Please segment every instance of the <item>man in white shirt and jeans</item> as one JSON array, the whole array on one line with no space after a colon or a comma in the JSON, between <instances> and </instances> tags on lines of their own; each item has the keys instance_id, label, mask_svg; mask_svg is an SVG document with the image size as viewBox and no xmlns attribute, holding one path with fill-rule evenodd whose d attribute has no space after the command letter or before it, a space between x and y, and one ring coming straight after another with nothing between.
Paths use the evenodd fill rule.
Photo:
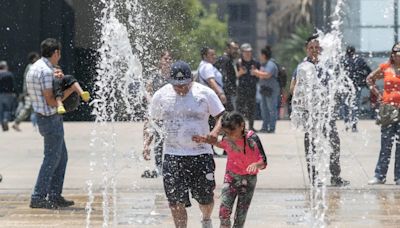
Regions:
<instances>
[{"instance_id":1,"label":"man in white shirt and jeans","mask_svg":"<svg viewBox=\"0 0 400 228\"><path fill-rule=\"evenodd\" d=\"M164 146L163 179L165 191L176 227L187 227L187 216L186 207L192 206L189 197L189 190L193 198L197 200L202 214L202 227L207 228L212 227L211 220L211 214L214 206L213 193L215 186L214 172L215 168L211 146L205 143L199 144L191 140L193 135L208 135L211 137L216 137L220 129L219 123L210 134L208 123L208 119L210 115L217 119L221 116L225 109L217 95L212 89L193 81L191 70L188 64L182 61L177 61L171 67L171 73L169 83L156 92L153 97L150 108L150 113L151 119L161 125L164 136Z\"/></svg>"}]
</instances>

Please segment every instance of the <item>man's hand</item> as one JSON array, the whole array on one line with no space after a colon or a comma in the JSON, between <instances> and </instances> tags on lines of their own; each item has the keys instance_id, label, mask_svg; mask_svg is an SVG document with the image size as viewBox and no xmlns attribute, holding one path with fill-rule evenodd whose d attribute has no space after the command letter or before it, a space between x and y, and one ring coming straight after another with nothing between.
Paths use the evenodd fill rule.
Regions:
<instances>
[{"instance_id":1,"label":"man's hand","mask_svg":"<svg viewBox=\"0 0 400 228\"><path fill-rule=\"evenodd\" d=\"M250 73L252 76L256 76L257 78L258 71L257 67L256 69L254 65L253 66L252 64Z\"/></svg>"},{"instance_id":2,"label":"man's hand","mask_svg":"<svg viewBox=\"0 0 400 228\"><path fill-rule=\"evenodd\" d=\"M247 73L247 71L245 67L241 66L240 66L238 70L238 75L239 77L242 76Z\"/></svg>"},{"instance_id":3,"label":"man's hand","mask_svg":"<svg viewBox=\"0 0 400 228\"><path fill-rule=\"evenodd\" d=\"M224 93L220 93L218 96L221 102L221 103L225 105L227 103L227 99L225 94Z\"/></svg>"}]
</instances>

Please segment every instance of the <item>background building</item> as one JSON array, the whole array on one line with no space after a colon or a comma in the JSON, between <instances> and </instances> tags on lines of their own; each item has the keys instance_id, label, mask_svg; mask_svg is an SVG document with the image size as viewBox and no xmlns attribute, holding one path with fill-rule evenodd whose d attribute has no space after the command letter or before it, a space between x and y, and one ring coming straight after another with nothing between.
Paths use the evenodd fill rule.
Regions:
<instances>
[{"instance_id":1,"label":"background building","mask_svg":"<svg viewBox=\"0 0 400 228\"><path fill-rule=\"evenodd\" d=\"M11 70L17 77L17 88L22 91L22 76L27 60L27 54L32 51L39 51L40 42L45 38L52 37L59 39L63 44L61 65L65 73L75 75L85 88L90 90L93 83L96 61L96 51L98 43L99 31L96 20L100 13L99 1L93 0L34 0L26 1L2 0L0 6L1 13L0 18L0 60L6 60L9 64ZM302 24L309 24L324 31L329 31L331 15L338 0L200 0L204 5L208 6L213 3L217 4L219 19L227 18L229 36L241 43L247 42L252 44L256 56L260 49L267 44L274 45L289 37L296 27ZM357 51L366 58L372 68L376 67L378 63L385 61L394 42L398 42L398 29L399 15L398 10L399 0L344 0L344 6L342 10L343 22L342 28L344 44L355 46ZM82 115L77 119L87 119L91 110L81 110L75 115Z\"/></svg>"},{"instance_id":2,"label":"background building","mask_svg":"<svg viewBox=\"0 0 400 228\"><path fill-rule=\"evenodd\" d=\"M0 6L0 45L0 60L6 60L16 77L16 84L19 91L22 91L22 79L24 70L27 63L27 54L32 51L40 52L40 42L46 38L51 37L55 38L61 41L62 45L62 56L60 64L65 74L74 74L86 89L90 89L92 83L92 79L95 63L94 55L96 44L95 40L96 34L95 10L91 5L91 0L79 1L81 0L34 0L26 1L2 0ZM90 118L89 112L88 108L83 106L76 115L84 119ZM75 115L67 115L67 119Z\"/></svg>"}]
</instances>

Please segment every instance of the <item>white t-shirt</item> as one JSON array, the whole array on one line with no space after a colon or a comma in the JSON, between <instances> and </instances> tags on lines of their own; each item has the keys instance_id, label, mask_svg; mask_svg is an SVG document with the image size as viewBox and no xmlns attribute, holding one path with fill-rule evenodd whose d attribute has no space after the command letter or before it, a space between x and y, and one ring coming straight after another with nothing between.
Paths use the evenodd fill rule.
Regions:
<instances>
[{"instance_id":1,"label":"white t-shirt","mask_svg":"<svg viewBox=\"0 0 400 228\"><path fill-rule=\"evenodd\" d=\"M215 116L221 113L225 110L223 105L213 90L194 81L189 91L185 96L181 96L176 93L171 84L167 84L156 92L153 97L150 107L150 115L153 120L162 120L162 127L164 135L164 148L163 153L167 154L185 156L194 156L202 154L212 154L212 150L210 144L192 142L192 135L206 135L210 133L209 129L208 120L210 115Z\"/></svg>"},{"instance_id":2,"label":"white t-shirt","mask_svg":"<svg viewBox=\"0 0 400 228\"><path fill-rule=\"evenodd\" d=\"M318 73L315 65L309 61L305 61L297 66L296 84L293 93L292 104L291 121L295 127L303 128L307 132L315 131L317 125L315 124L318 118L323 118L326 114L327 106L329 103L325 101L324 97L327 97L328 91L326 87L321 84L321 81L318 77ZM326 108L320 108L326 106Z\"/></svg>"},{"instance_id":3,"label":"white t-shirt","mask_svg":"<svg viewBox=\"0 0 400 228\"><path fill-rule=\"evenodd\" d=\"M222 90L223 86L223 81L222 74L218 71L219 70L210 63L203 60L202 60L199 65L198 72L199 82L204 85L208 86L207 81L208 79L213 78L217 83L218 85Z\"/></svg>"}]
</instances>

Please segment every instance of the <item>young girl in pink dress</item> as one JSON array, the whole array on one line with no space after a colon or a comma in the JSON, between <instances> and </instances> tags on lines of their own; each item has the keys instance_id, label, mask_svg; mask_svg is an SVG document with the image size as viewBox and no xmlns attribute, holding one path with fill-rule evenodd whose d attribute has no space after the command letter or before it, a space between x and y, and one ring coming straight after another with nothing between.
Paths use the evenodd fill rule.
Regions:
<instances>
[{"instance_id":1,"label":"young girl in pink dress","mask_svg":"<svg viewBox=\"0 0 400 228\"><path fill-rule=\"evenodd\" d=\"M238 199L233 227L243 227L246 219L247 212L251 202L256 185L258 171L267 167L267 159L260 140L253 130L249 131L245 130L245 121L242 115L236 112L225 112L221 119L221 124L224 135L221 141L209 136L193 136L193 141L200 143L207 143L212 144L223 149L227 152L227 159L226 172L224 178L224 183L221 196L221 204L219 212L219 216L221 223L221 228L231 227L230 217L232 213L233 205L237 197Z\"/></svg>"}]
</instances>

